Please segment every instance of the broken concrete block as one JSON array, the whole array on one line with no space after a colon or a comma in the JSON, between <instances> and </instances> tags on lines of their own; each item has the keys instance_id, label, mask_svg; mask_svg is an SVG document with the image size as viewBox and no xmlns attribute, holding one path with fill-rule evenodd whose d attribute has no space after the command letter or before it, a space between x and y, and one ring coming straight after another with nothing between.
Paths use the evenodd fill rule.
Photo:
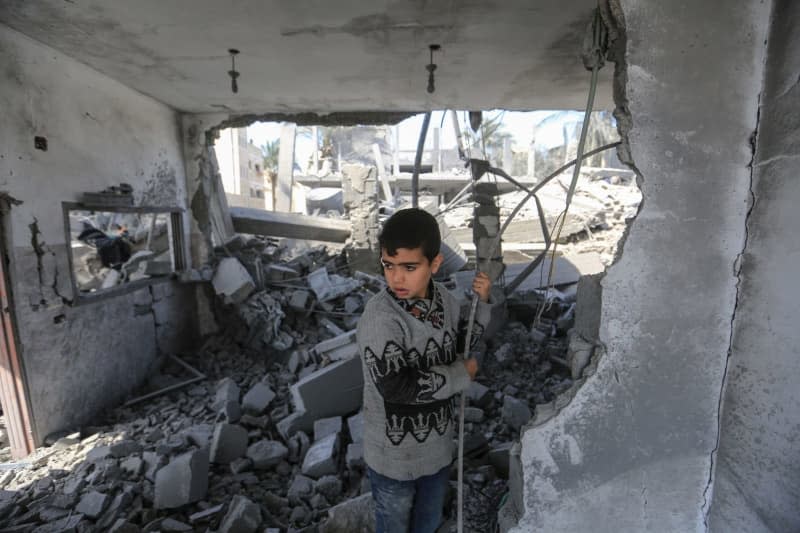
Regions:
<instances>
[{"instance_id":1,"label":"broken concrete block","mask_svg":"<svg viewBox=\"0 0 800 533\"><path fill-rule=\"evenodd\" d=\"M83 496L75 509L75 511L84 515L90 518L95 519L99 517L105 509L110 500L109 496L103 493L95 491L90 491Z\"/></svg>"},{"instance_id":2,"label":"broken concrete block","mask_svg":"<svg viewBox=\"0 0 800 533\"><path fill-rule=\"evenodd\" d=\"M314 489L317 493L321 494L330 502L336 501L342 495L342 481L336 476L328 475L322 477L314 483Z\"/></svg>"},{"instance_id":3,"label":"broken concrete block","mask_svg":"<svg viewBox=\"0 0 800 533\"><path fill-rule=\"evenodd\" d=\"M337 416L328 418L319 419L314 422L314 440L317 441L331 434L339 434L342 429L342 418Z\"/></svg>"},{"instance_id":4,"label":"broken concrete block","mask_svg":"<svg viewBox=\"0 0 800 533\"><path fill-rule=\"evenodd\" d=\"M138 477L141 473L144 466L144 462L141 458L137 457L130 457L120 463L120 468L131 477Z\"/></svg>"},{"instance_id":5,"label":"broken concrete block","mask_svg":"<svg viewBox=\"0 0 800 533\"><path fill-rule=\"evenodd\" d=\"M304 363L303 358L299 351L293 351L287 363L287 368L292 374L296 374L298 370Z\"/></svg>"},{"instance_id":6,"label":"broken concrete block","mask_svg":"<svg viewBox=\"0 0 800 533\"><path fill-rule=\"evenodd\" d=\"M106 510L96 524L98 530L104 530L111 527L111 525L115 522L131 503L133 499L133 497L130 490L126 487L123 491L119 493L115 496Z\"/></svg>"},{"instance_id":7,"label":"broken concrete block","mask_svg":"<svg viewBox=\"0 0 800 533\"><path fill-rule=\"evenodd\" d=\"M294 311L302 313L308 311L312 303L312 296L310 292L305 290L297 290L293 291L288 303L289 307Z\"/></svg>"},{"instance_id":8,"label":"broken concrete block","mask_svg":"<svg viewBox=\"0 0 800 533\"><path fill-rule=\"evenodd\" d=\"M494 353L494 356L496 360L501 367L506 367L510 365L513 361L515 355L514 350L514 346L512 343L508 342L499 347Z\"/></svg>"},{"instance_id":9,"label":"broken concrete block","mask_svg":"<svg viewBox=\"0 0 800 533\"><path fill-rule=\"evenodd\" d=\"M310 497L313 492L314 483L312 479L301 474L297 474L294 478L287 492L287 497L290 503L297 505L303 500L301 499Z\"/></svg>"},{"instance_id":10,"label":"broken concrete block","mask_svg":"<svg viewBox=\"0 0 800 533\"><path fill-rule=\"evenodd\" d=\"M215 399L212 405L212 410L218 412L227 402L239 402L240 389L236 383L230 378L224 378L218 383L215 396Z\"/></svg>"},{"instance_id":11,"label":"broken concrete block","mask_svg":"<svg viewBox=\"0 0 800 533\"><path fill-rule=\"evenodd\" d=\"M208 424L197 424L190 427L183 431L184 436L188 442L202 448L203 447L207 447L210 441L214 429L212 425Z\"/></svg>"},{"instance_id":12,"label":"broken concrete block","mask_svg":"<svg viewBox=\"0 0 800 533\"><path fill-rule=\"evenodd\" d=\"M167 463L166 457L157 453L147 451L143 453L142 458L145 464L144 468L145 470L145 479L154 482L155 480L155 475L158 470Z\"/></svg>"},{"instance_id":13,"label":"broken concrete block","mask_svg":"<svg viewBox=\"0 0 800 533\"><path fill-rule=\"evenodd\" d=\"M33 533L73 533L84 518L83 514L77 514L62 518L56 521L41 525L35 528L29 524L24 524L20 529L6 528L5 531L23 531Z\"/></svg>"},{"instance_id":14,"label":"broken concrete block","mask_svg":"<svg viewBox=\"0 0 800 533\"><path fill-rule=\"evenodd\" d=\"M224 298L225 303L230 304L237 304L243 302L255 289L255 284L252 278L245 268L238 259L229 257L221 260L219 264L212 280L212 284L216 293Z\"/></svg>"},{"instance_id":15,"label":"broken concrete block","mask_svg":"<svg viewBox=\"0 0 800 533\"><path fill-rule=\"evenodd\" d=\"M479 423L483 421L484 416L484 412L482 409L473 407L465 407L465 422L475 423Z\"/></svg>"},{"instance_id":16,"label":"broken concrete block","mask_svg":"<svg viewBox=\"0 0 800 533\"><path fill-rule=\"evenodd\" d=\"M247 457L252 460L254 468L259 469L266 469L275 466L288 456L288 449L281 443L277 441L263 440L255 443L249 446L246 453Z\"/></svg>"},{"instance_id":17,"label":"broken concrete block","mask_svg":"<svg viewBox=\"0 0 800 533\"><path fill-rule=\"evenodd\" d=\"M298 431L288 440L289 450L288 461L292 463L300 463L304 459L305 455L310 447L310 439L303 431Z\"/></svg>"},{"instance_id":18,"label":"broken concrete block","mask_svg":"<svg viewBox=\"0 0 800 533\"><path fill-rule=\"evenodd\" d=\"M314 478L318 478L327 474L335 474L337 471L336 458L338 447L338 434L331 434L313 444L308 451L304 459L301 470L304 475Z\"/></svg>"},{"instance_id":19,"label":"broken concrete block","mask_svg":"<svg viewBox=\"0 0 800 533\"><path fill-rule=\"evenodd\" d=\"M349 443L346 454L346 463L349 468L361 468L365 467L363 442Z\"/></svg>"},{"instance_id":20,"label":"broken concrete block","mask_svg":"<svg viewBox=\"0 0 800 533\"><path fill-rule=\"evenodd\" d=\"M358 413L348 418L347 422L351 439L354 443L363 442L364 424L363 410Z\"/></svg>"},{"instance_id":21,"label":"broken concrete block","mask_svg":"<svg viewBox=\"0 0 800 533\"><path fill-rule=\"evenodd\" d=\"M276 429L286 441L298 431L309 426L313 429L313 421L301 411L297 411L282 419L276 424Z\"/></svg>"},{"instance_id":22,"label":"broken concrete block","mask_svg":"<svg viewBox=\"0 0 800 533\"><path fill-rule=\"evenodd\" d=\"M256 414L260 414L266 409L270 402L274 399L276 395L269 386L263 382L259 382L254 385L245 395L242 401L242 407L244 411Z\"/></svg>"},{"instance_id":23,"label":"broken concrete block","mask_svg":"<svg viewBox=\"0 0 800 533\"><path fill-rule=\"evenodd\" d=\"M156 472L155 487L154 508L160 509L181 507L186 504L200 500L205 496L208 486L209 459L207 449L201 448L184 454L174 459L168 464Z\"/></svg>"},{"instance_id":24,"label":"broken concrete block","mask_svg":"<svg viewBox=\"0 0 800 533\"><path fill-rule=\"evenodd\" d=\"M140 533L141 529L138 527L130 523L124 518L119 518L114 523L108 531L111 533Z\"/></svg>"},{"instance_id":25,"label":"broken concrete block","mask_svg":"<svg viewBox=\"0 0 800 533\"><path fill-rule=\"evenodd\" d=\"M218 412L218 416L223 420L229 423L236 423L241 419L242 413L241 407L238 401L228 401L220 408Z\"/></svg>"},{"instance_id":26,"label":"broken concrete block","mask_svg":"<svg viewBox=\"0 0 800 533\"><path fill-rule=\"evenodd\" d=\"M246 429L240 426L224 423L216 425L211 441L210 454L210 459L212 463L221 464L227 464L234 460L244 456L247 450L248 438L248 433Z\"/></svg>"},{"instance_id":27,"label":"broken concrete block","mask_svg":"<svg viewBox=\"0 0 800 533\"><path fill-rule=\"evenodd\" d=\"M312 350L320 357L325 357L331 361L340 361L358 356L358 348L354 329L340 334L332 338L321 342L316 345Z\"/></svg>"},{"instance_id":28,"label":"broken concrete block","mask_svg":"<svg viewBox=\"0 0 800 533\"><path fill-rule=\"evenodd\" d=\"M471 381L466 391L467 398L469 399L471 404L481 407L485 407L490 403L492 398L490 389L484 385L475 381Z\"/></svg>"},{"instance_id":29,"label":"broken concrete block","mask_svg":"<svg viewBox=\"0 0 800 533\"><path fill-rule=\"evenodd\" d=\"M328 520L320 526L319 533L359 532L362 531L375 531L376 526L375 519L374 501L370 492L341 503L333 507L328 510Z\"/></svg>"},{"instance_id":30,"label":"broken concrete block","mask_svg":"<svg viewBox=\"0 0 800 533\"><path fill-rule=\"evenodd\" d=\"M220 512L224 508L224 504L220 504L204 510L196 512L188 517L190 523L194 524L212 517Z\"/></svg>"},{"instance_id":31,"label":"broken concrete block","mask_svg":"<svg viewBox=\"0 0 800 533\"><path fill-rule=\"evenodd\" d=\"M233 497L229 506L228 511L222 521L218 530L219 533L252 533L256 531L261 523L261 512L259 506L243 496L238 495Z\"/></svg>"},{"instance_id":32,"label":"broken concrete block","mask_svg":"<svg viewBox=\"0 0 800 533\"><path fill-rule=\"evenodd\" d=\"M310 433L313 428L313 421L320 418L345 415L356 411L361 407L363 398L363 377L360 357L355 357L347 360L335 362L303 378L291 387L294 404L297 411L306 413L299 422L302 430Z\"/></svg>"},{"instance_id":33,"label":"broken concrete block","mask_svg":"<svg viewBox=\"0 0 800 533\"><path fill-rule=\"evenodd\" d=\"M532 414L527 404L524 402L507 395L504 397L502 411L502 419L516 430L518 430L531 419Z\"/></svg>"},{"instance_id":34,"label":"broken concrete block","mask_svg":"<svg viewBox=\"0 0 800 533\"><path fill-rule=\"evenodd\" d=\"M111 456L110 446L97 446L89 451L84 459L88 462L92 462L104 459Z\"/></svg>"}]
</instances>

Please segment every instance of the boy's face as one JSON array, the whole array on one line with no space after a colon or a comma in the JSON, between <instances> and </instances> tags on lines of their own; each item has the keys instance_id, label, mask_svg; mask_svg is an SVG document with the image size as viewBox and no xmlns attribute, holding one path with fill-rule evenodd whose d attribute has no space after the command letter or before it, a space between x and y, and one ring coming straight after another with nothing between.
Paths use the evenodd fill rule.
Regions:
<instances>
[{"instance_id":1,"label":"boy's face","mask_svg":"<svg viewBox=\"0 0 800 533\"><path fill-rule=\"evenodd\" d=\"M384 248L381 253L381 261L385 278L392 292L401 299L427 298L427 289L432 276L438 271L443 260L443 254L439 254L430 262L423 253L421 248L410 249L406 248L398 248L396 255L390 256Z\"/></svg>"}]
</instances>

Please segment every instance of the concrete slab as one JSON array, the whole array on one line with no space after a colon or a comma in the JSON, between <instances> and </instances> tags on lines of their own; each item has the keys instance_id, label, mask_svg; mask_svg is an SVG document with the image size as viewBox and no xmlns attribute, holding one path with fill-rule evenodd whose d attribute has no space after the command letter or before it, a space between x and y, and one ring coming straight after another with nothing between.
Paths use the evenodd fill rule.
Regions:
<instances>
[{"instance_id":1,"label":"concrete slab","mask_svg":"<svg viewBox=\"0 0 800 533\"><path fill-rule=\"evenodd\" d=\"M276 395L269 385L263 382L257 383L247 392L242 400L242 407L245 412L251 413L257 415L263 413L273 399Z\"/></svg>"},{"instance_id":2,"label":"concrete slab","mask_svg":"<svg viewBox=\"0 0 800 533\"><path fill-rule=\"evenodd\" d=\"M205 496L208 488L209 456L207 448L202 448L184 454L174 459L168 464L156 472L155 485L154 508L159 509L176 508L201 499Z\"/></svg>"},{"instance_id":3,"label":"concrete slab","mask_svg":"<svg viewBox=\"0 0 800 533\"><path fill-rule=\"evenodd\" d=\"M248 431L244 428L240 426L226 423L216 424L211 441L210 452L210 462L220 464L226 464L245 455L248 446Z\"/></svg>"},{"instance_id":4,"label":"concrete slab","mask_svg":"<svg viewBox=\"0 0 800 533\"><path fill-rule=\"evenodd\" d=\"M217 295L222 296L227 304L234 304L243 302L255 289L255 284L252 278L245 268L238 259L229 257L221 260L219 264L212 280L212 284Z\"/></svg>"},{"instance_id":5,"label":"concrete slab","mask_svg":"<svg viewBox=\"0 0 800 533\"><path fill-rule=\"evenodd\" d=\"M334 416L342 416L358 411L362 405L363 383L363 377L360 358L353 358L335 362L305 377L291 387L291 391L296 411L306 414L294 418L300 429L310 434L313 430L313 423L315 419Z\"/></svg>"},{"instance_id":6,"label":"concrete slab","mask_svg":"<svg viewBox=\"0 0 800 533\"><path fill-rule=\"evenodd\" d=\"M337 456L339 439L337 434L331 434L313 444L305 456L302 467L302 473L307 476L315 479L327 474L335 474L337 471Z\"/></svg>"}]
</instances>

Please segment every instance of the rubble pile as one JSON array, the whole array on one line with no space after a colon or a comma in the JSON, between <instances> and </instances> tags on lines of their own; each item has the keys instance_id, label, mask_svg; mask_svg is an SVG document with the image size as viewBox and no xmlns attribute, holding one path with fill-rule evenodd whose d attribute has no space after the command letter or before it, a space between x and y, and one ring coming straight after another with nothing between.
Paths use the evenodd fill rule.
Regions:
<instances>
[{"instance_id":1,"label":"rubble pile","mask_svg":"<svg viewBox=\"0 0 800 533\"><path fill-rule=\"evenodd\" d=\"M374 530L372 502L363 459L361 401L362 373L353 330L368 298L384 288L383 280L362 272L349 272L343 257L318 247L296 254L270 240L238 236L217 250L219 262L211 284L217 293L216 314L222 330L191 355L181 355L185 363L205 374L206 380L109 412L105 424L63 436L25 461L0 471L0 526L4 531L51 532L217 531L221 533L264 531L354 532ZM481 374L469 389L465 428L465 513L467 531L492 531L507 485L510 446L539 404L548 402L572 383L565 355L574 314L574 295L551 301L539 312L544 299L541 292L517 295L509 300L510 324L485 342ZM185 379L186 367L170 361L152 381L150 392ZM448 515L454 519L456 493L453 489Z\"/></svg>"}]
</instances>

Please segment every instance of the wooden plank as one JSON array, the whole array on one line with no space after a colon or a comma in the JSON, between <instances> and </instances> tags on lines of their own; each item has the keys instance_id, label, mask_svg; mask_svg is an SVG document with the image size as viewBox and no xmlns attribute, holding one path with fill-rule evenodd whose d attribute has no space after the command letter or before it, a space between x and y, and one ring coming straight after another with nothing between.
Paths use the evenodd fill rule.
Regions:
<instances>
[{"instance_id":1,"label":"wooden plank","mask_svg":"<svg viewBox=\"0 0 800 533\"><path fill-rule=\"evenodd\" d=\"M0 249L0 301L2 320L0 327L0 402L3 408L13 458L22 458L32 453L35 447L34 443L28 402L25 394L24 379L14 333L12 309L7 286L10 281L6 276L5 266L6 262L5 251Z\"/></svg>"},{"instance_id":2,"label":"wooden plank","mask_svg":"<svg viewBox=\"0 0 800 533\"><path fill-rule=\"evenodd\" d=\"M345 242L350 235L351 229L349 221L290 213L283 213L243 207L235 207L230 210L235 231L240 233L321 241L336 242Z\"/></svg>"}]
</instances>

